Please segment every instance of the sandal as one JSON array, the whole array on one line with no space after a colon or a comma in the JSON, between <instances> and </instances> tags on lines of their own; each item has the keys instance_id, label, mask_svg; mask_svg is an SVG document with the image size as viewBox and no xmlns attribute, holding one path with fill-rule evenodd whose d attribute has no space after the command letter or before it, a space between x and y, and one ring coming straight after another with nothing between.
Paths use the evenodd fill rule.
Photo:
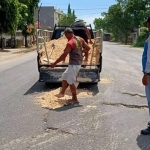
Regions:
<instances>
[{"instance_id":1,"label":"sandal","mask_svg":"<svg viewBox=\"0 0 150 150\"><path fill-rule=\"evenodd\" d=\"M80 101L74 101L76 102L70 102L63 105L65 106L81 106L79 102Z\"/></svg>"}]
</instances>

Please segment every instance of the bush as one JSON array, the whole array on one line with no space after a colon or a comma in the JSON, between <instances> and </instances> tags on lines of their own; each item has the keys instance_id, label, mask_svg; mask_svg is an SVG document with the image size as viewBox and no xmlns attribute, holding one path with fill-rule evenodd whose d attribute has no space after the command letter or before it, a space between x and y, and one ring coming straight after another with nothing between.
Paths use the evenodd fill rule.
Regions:
<instances>
[{"instance_id":1,"label":"bush","mask_svg":"<svg viewBox=\"0 0 150 150\"><path fill-rule=\"evenodd\" d=\"M113 42L117 42L115 37L114 34L111 33L110 36L110 41Z\"/></svg>"},{"instance_id":2,"label":"bush","mask_svg":"<svg viewBox=\"0 0 150 150\"><path fill-rule=\"evenodd\" d=\"M143 47L144 45L145 40L147 39L149 35L149 30L148 32L147 28L143 27L141 28L141 32L138 38L136 43L133 44L133 46L138 47Z\"/></svg>"}]
</instances>

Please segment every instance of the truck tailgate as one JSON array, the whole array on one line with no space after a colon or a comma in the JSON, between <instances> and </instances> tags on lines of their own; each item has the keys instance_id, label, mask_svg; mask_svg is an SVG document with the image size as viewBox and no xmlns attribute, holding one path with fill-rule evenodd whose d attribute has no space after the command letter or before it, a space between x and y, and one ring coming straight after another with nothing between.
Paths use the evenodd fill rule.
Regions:
<instances>
[{"instance_id":1,"label":"truck tailgate","mask_svg":"<svg viewBox=\"0 0 150 150\"><path fill-rule=\"evenodd\" d=\"M61 77L66 68L54 68L54 69L47 67L42 68L44 67L40 68L40 74L39 81L42 82L49 82L54 83L63 81L62 80L62 78ZM86 83L90 82L95 83L99 82L100 76L100 74L98 68L89 69L85 68L81 68L78 75L77 81L81 83Z\"/></svg>"}]
</instances>

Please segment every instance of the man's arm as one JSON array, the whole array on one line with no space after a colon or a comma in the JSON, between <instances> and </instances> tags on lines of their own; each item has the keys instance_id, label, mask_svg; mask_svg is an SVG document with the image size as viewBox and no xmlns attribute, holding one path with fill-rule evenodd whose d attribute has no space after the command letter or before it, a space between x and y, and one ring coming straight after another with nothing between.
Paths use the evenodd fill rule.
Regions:
<instances>
[{"instance_id":1,"label":"man's arm","mask_svg":"<svg viewBox=\"0 0 150 150\"><path fill-rule=\"evenodd\" d=\"M150 43L148 43L147 56L146 65L145 69L145 73L150 73L150 50L149 46L150 48ZM148 42L149 42L149 41L148 40Z\"/></svg>"},{"instance_id":2,"label":"man's arm","mask_svg":"<svg viewBox=\"0 0 150 150\"><path fill-rule=\"evenodd\" d=\"M89 45L83 40L83 46L84 50L83 51L85 54L85 61L88 61L88 53L90 49Z\"/></svg>"},{"instance_id":3,"label":"man's arm","mask_svg":"<svg viewBox=\"0 0 150 150\"><path fill-rule=\"evenodd\" d=\"M65 60L66 56L68 55L71 50L71 46L68 44L67 44L63 54L50 66L53 68L60 62L64 60Z\"/></svg>"},{"instance_id":4,"label":"man's arm","mask_svg":"<svg viewBox=\"0 0 150 150\"><path fill-rule=\"evenodd\" d=\"M144 45L144 49L142 57L142 68L143 74L145 71L147 59L147 53L148 45L147 40Z\"/></svg>"},{"instance_id":5,"label":"man's arm","mask_svg":"<svg viewBox=\"0 0 150 150\"><path fill-rule=\"evenodd\" d=\"M94 44L93 43L91 39L91 35L88 28L85 26L86 33L88 38L90 42L90 44Z\"/></svg>"},{"instance_id":6,"label":"man's arm","mask_svg":"<svg viewBox=\"0 0 150 150\"><path fill-rule=\"evenodd\" d=\"M148 48L148 42L146 41L144 45L144 49L142 57L142 62L143 72L144 74L142 80L143 85L146 86L148 85L148 75L146 73L147 62Z\"/></svg>"}]
</instances>

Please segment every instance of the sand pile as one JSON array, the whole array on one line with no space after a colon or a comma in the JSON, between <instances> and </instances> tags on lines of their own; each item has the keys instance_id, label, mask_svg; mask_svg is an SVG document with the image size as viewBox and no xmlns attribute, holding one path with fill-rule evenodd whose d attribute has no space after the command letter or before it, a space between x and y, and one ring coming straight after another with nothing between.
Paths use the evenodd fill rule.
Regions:
<instances>
[{"instance_id":1,"label":"sand pile","mask_svg":"<svg viewBox=\"0 0 150 150\"><path fill-rule=\"evenodd\" d=\"M46 43L46 45L48 53L48 57L51 63L52 62L53 62L62 54L65 47L67 43L67 40L65 36L62 37L56 40L52 40ZM88 64L96 64L98 60L99 56L99 51L98 53L99 49L96 47L94 47L94 52L93 54L92 61L91 63L91 59L93 48L93 47L90 43L89 45L91 48L91 50L89 52L89 57L87 65ZM46 64L48 63L46 55L45 48L42 48L41 53L42 53L41 57L42 56L40 60L41 64ZM68 55L65 61L65 63L68 63L69 62L69 58ZM85 63L83 60L83 64ZM94 40L93 41L94 43Z\"/></svg>"},{"instance_id":2,"label":"sand pile","mask_svg":"<svg viewBox=\"0 0 150 150\"><path fill-rule=\"evenodd\" d=\"M68 102L72 101L71 100L71 93L68 87L68 89L67 89L64 97L62 98L57 98L55 95L59 93L60 89L61 88L56 88L58 89L47 91L49 92L44 92L43 95L38 98L38 102L40 105L41 106L44 108L53 109L59 108L61 107ZM79 98L83 98L90 97L92 96L92 92L88 91L90 90L81 89L77 89L77 97Z\"/></svg>"}]
</instances>

